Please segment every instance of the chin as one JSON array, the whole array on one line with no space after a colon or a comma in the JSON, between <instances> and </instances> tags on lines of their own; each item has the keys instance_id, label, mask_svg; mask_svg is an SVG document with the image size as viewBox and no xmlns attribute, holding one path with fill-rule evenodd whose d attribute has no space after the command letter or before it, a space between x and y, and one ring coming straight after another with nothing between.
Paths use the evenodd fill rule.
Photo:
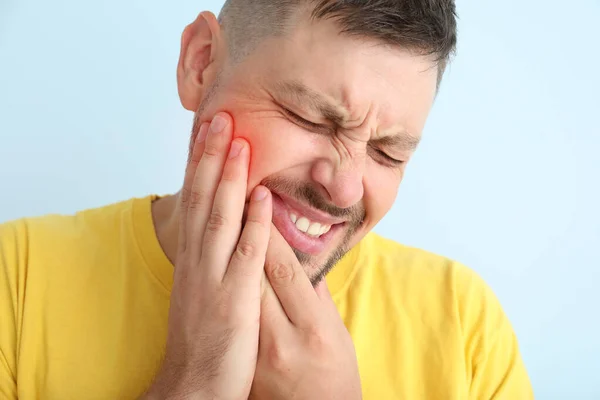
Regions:
<instances>
[{"instance_id":1,"label":"chin","mask_svg":"<svg viewBox=\"0 0 600 400\"><path fill-rule=\"evenodd\" d=\"M317 285L335 266L351 248L349 245L349 240L344 239L334 248L328 251L318 255L313 255L302 252L297 249L292 248L297 258L310 280L313 286Z\"/></svg>"}]
</instances>

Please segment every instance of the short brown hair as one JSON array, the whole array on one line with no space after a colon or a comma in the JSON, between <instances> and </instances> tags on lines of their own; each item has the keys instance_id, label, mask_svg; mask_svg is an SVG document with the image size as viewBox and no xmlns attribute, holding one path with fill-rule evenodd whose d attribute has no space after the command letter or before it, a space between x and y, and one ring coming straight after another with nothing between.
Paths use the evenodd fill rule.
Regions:
<instances>
[{"instance_id":1,"label":"short brown hair","mask_svg":"<svg viewBox=\"0 0 600 400\"><path fill-rule=\"evenodd\" d=\"M263 39L271 35L283 35L290 26L289 22L298 10L307 6L312 7L311 17L316 20L333 19L340 25L341 33L359 37L373 38L387 44L404 48L423 55L432 56L438 67L438 84L456 48L457 37L456 26L456 9L454 0L227 0L220 14L220 19L229 36L232 54L236 60L242 58L247 54Z\"/></svg>"}]
</instances>

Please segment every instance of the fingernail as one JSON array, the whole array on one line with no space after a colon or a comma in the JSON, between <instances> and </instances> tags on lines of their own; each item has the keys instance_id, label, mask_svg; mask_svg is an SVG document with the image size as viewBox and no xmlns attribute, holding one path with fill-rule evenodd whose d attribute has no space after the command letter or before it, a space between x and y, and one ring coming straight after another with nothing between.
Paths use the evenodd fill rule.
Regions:
<instances>
[{"instance_id":1,"label":"fingernail","mask_svg":"<svg viewBox=\"0 0 600 400\"><path fill-rule=\"evenodd\" d=\"M265 199L268 193L268 190L264 187L258 186L260 187L255 188L252 195L252 200L257 202L262 200Z\"/></svg>"},{"instance_id":2,"label":"fingernail","mask_svg":"<svg viewBox=\"0 0 600 400\"><path fill-rule=\"evenodd\" d=\"M208 123L203 123L201 126L196 139L198 143L201 143L206 139L208 131L209 126Z\"/></svg>"},{"instance_id":3,"label":"fingernail","mask_svg":"<svg viewBox=\"0 0 600 400\"><path fill-rule=\"evenodd\" d=\"M213 119L211 123L210 128L213 133L219 133L223 131L227 125L227 120L219 115L216 115Z\"/></svg>"},{"instance_id":4,"label":"fingernail","mask_svg":"<svg viewBox=\"0 0 600 400\"><path fill-rule=\"evenodd\" d=\"M240 153L244 146L239 140L234 140L231 144L231 145L228 157L230 159L237 157Z\"/></svg>"}]
</instances>

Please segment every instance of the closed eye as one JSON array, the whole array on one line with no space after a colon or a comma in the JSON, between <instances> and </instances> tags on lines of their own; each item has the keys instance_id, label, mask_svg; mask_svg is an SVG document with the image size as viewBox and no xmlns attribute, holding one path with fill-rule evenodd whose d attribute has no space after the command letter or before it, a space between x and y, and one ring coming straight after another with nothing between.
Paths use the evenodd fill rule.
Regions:
<instances>
[{"instance_id":1,"label":"closed eye","mask_svg":"<svg viewBox=\"0 0 600 400\"><path fill-rule=\"evenodd\" d=\"M385 160L383 161L394 166L399 166L403 165L405 161L394 158L390 156L385 152L383 150L372 147L371 148L376 154L379 158Z\"/></svg>"},{"instance_id":2,"label":"closed eye","mask_svg":"<svg viewBox=\"0 0 600 400\"><path fill-rule=\"evenodd\" d=\"M282 107L285 113L292 119L297 123L306 127L310 129L311 130L315 130L317 131L325 129L329 130L329 128L321 124L318 124L307 120L301 117L288 109L284 107Z\"/></svg>"},{"instance_id":3,"label":"closed eye","mask_svg":"<svg viewBox=\"0 0 600 400\"><path fill-rule=\"evenodd\" d=\"M323 131L330 132L331 128L321 124L319 124L306 120L290 110L284 107L281 107L287 115L298 124L303 126L312 131L323 132ZM404 164L405 161L396 159L390 156L384 151L380 149L371 146L370 148L376 153L377 162L381 164L385 164L389 166L399 167Z\"/></svg>"}]
</instances>

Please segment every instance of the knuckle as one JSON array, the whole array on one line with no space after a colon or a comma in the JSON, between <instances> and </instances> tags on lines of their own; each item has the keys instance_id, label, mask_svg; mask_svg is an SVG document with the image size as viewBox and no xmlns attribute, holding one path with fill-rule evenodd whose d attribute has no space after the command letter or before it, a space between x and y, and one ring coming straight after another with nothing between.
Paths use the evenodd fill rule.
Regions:
<instances>
[{"instance_id":1,"label":"knuckle","mask_svg":"<svg viewBox=\"0 0 600 400\"><path fill-rule=\"evenodd\" d=\"M229 182L237 181L240 178L241 174L240 170L236 164L237 163L228 162L223 170L222 179L222 181Z\"/></svg>"},{"instance_id":2,"label":"knuckle","mask_svg":"<svg viewBox=\"0 0 600 400\"><path fill-rule=\"evenodd\" d=\"M288 263L276 261L275 262L266 263L266 271L272 283L277 285L284 286L291 284L295 278L295 272L293 267Z\"/></svg>"},{"instance_id":3,"label":"knuckle","mask_svg":"<svg viewBox=\"0 0 600 400\"><path fill-rule=\"evenodd\" d=\"M182 203L185 204L189 201L190 196L191 192L189 189L184 187L181 191L181 196L180 198Z\"/></svg>"},{"instance_id":4,"label":"knuckle","mask_svg":"<svg viewBox=\"0 0 600 400\"><path fill-rule=\"evenodd\" d=\"M221 148L220 143L216 143L213 141L207 141L205 146L203 158L208 159L217 157L222 152Z\"/></svg>"},{"instance_id":5,"label":"knuckle","mask_svg":"<svg viewBox=\"0 0 600 400\"><path fill-rule=\"evenodd\" d=\"M261 252L266 252L269 235L270 230L265 219L265 221L251 219L249 216L244 226L244 230L246 238L243 238L243 242L250 241L254 249L257 253L256 254L264 248ZM245 244L240 242L240 245Z\"/></svg>"},{"instance_id":6,"label":"knuckle","mask_svg":"<svg viewBox=\"0 0 600 400\"><path fill-rule=\"evenodd\" d=\"M194 140L192 143L191 141L188 151L188 156L187 160L188 170L195 170L195 169L201 158L202 153L199 151Z\"/></svg>"},{"instance_id":7,"label":"knuckle","mask_svg":"<svg viewBox=\"0 0 600 400\"><path fill-rule=\"evenodd\" d=\"M245 227L251 228L256 231L260 231L260 232L264 231L264 233L268 235L270 233L269 218L269 214L263 213L265 215L254 215L251 211L247 218Z\"/></svg>"},{"instance_id":8,"label":"knuckle","mask_svg":"<svg viewBox=\"0 0 600 400\"><path fill-rule=\"evenodd\" d=\"M280 373L289 372L289 351L284 348L283 346L278 343L274 343L268 347L266 354L267 362L271 369L275 371Z\"/></svg>"},{"instance_id":9,"label":"knuckle","mask_svg":"<svg viewBox=\"0 0 600 400\"><path fill-rule=\"evenodd\" d=\"M324 353L330 346L328 346L327 338L325 336L322 332L316 329L311 329L306 332L307 337L306 338L308 347L313 353L320 354Z\"/></svg>"},{"instance_id":10,"label":"knuckle","mask_svg":"<svg viewBox=\"0 0 600 400\"><path fill-rule=\"evenodd\" d=\"M201 205L206 197L206 193L204 191L196 189L192 189L192 190L188 195L188 200L187 200L189 208L195 208Z\"/></svg>"},{"instance_id":11,"label":"knuckle","mask_svg":"<svg viewBox=\"0 0 600 400\"><path fill-rule=\"evenodd\" d=\"M210 215L208 220L206 229L210 232L215 232L220 230L227 225L227 218L223 215L221 211L217 209L213 209Z\"/></svg>"},{"instance_id":12,"label":"knuckle","mask_svg":"<svg viewBox=\"0 0 600 400\"><path fill-rule=\"evenodd\" d=\"M236 249L236 256L242 260L246 260L254 258L258 253L258 247L257 243L250 239L246 239L239 242Z\"/></svg>"}]
</instances>

